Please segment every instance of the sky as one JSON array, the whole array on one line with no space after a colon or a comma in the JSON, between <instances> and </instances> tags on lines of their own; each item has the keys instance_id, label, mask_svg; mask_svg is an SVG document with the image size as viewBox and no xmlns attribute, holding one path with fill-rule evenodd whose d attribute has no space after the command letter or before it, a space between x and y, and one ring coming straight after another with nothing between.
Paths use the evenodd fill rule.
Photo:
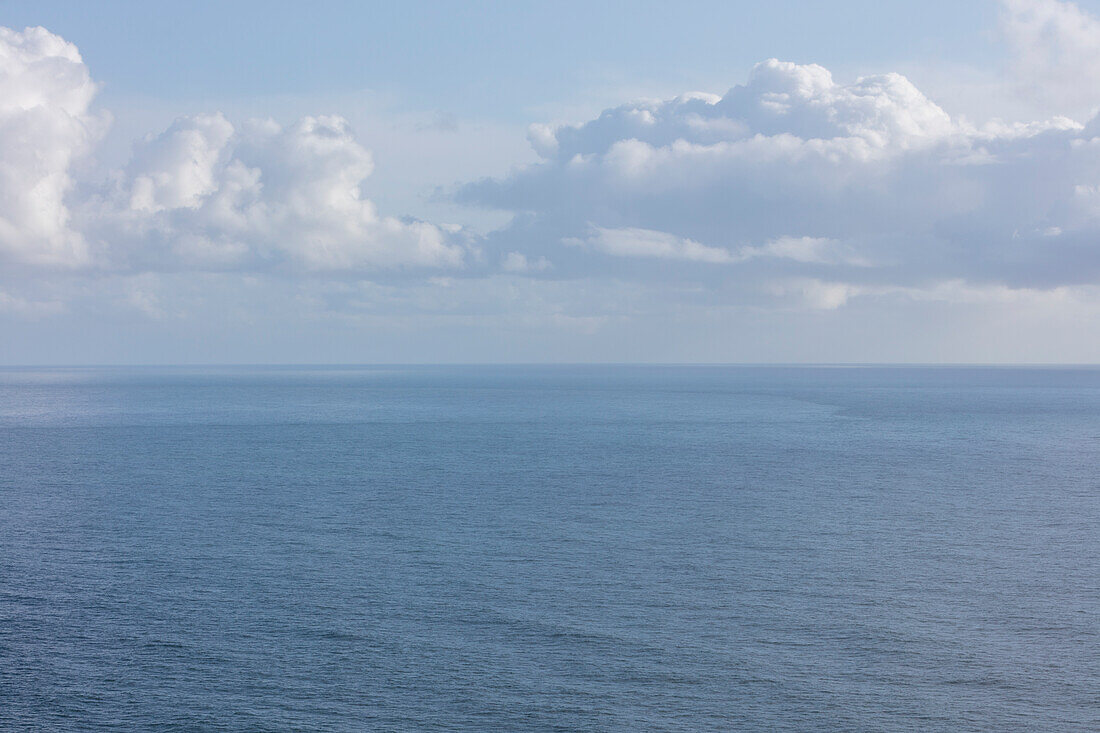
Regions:
<instances>
[{"instance_id":1,"label":"sky","mask_svg":"<svg viewBox=\"0 0 1100 733\"><path fill-rule=\"evenodd\" d=\"M955 2L407 2L94 3L0 1L0 364L413 363L559 362L760 363L1099 363L1100 349L1100 1L982 0Z\"/></svg>"}]
</instances>

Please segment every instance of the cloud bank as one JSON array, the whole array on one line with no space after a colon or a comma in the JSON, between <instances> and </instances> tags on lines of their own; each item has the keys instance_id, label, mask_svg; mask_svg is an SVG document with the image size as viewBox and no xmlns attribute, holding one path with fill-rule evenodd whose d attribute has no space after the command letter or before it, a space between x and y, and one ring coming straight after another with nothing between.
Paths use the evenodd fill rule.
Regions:
<instances>
[{"instance_id":1,"label":"cloud bank","mask_svg":"<svg viewBox=\"0 0 1100 733\"><path fill-rule=\"evenodd\" d=\"M904 76L892 72L842 80L822 66L770 59L755 65L744 82L721 94L695 92L615 106L576 124L531 126L528 138L540 160L503 176L459 184L449 192L454 203L506 212L512 221L496 231L476 232L380 213L365 188L376 174L372 156L342 116L306 115L294 122L231 119L215 111L190 113L134 145L129 161L110 172L86 166L110 119L94 107L97 86L74 45L43 29L0 30L0 267L0 313L46 319L65 312L68 294L79 292L84 306L107 303L165 322L219 309L197 305L206 293L243 311L249 292L264 292L263 309L299 307L317 318L437 318L471 328L499 317L519 332L530 322L593 333L621 322L682 323L733 308L831 315L868 301L995 307L1092 310L1100 277L1100 121L1091 111L1100 99L1100 22L1071 3L1048 0L1005 0L1001 25L1012 58L1012 86L1052 112L1035 121L971 123L951 114ZM455 132L455 122L440 114L438 128Z\"/></svg>"},{"instance_id":2,"label":"cloud bank","mask_svg":"<svg viewBox=\"0 0 1100 733\"><path fill-rule=\"evenodd\" d=\"M721 266L775 276L779 262L788 276L828 276L863 283L906 285L928 280L971 279L1018 286L1052 286L1100 279L1100 252L1094 244L1100 232L1100 125L1058 117L1027 124L991 123L980 128L952 118L904 77L890 73L839 84L825 68L771 60L756 65L746 82L721 96L689 94L665 101L642 101L610 109L583 124L532 128L531 141L544 160L505 178L468 184L457 193L460 200L524 215L501 240L521 238L537 243L552 261L571 245L605 260L590 266L623 272L613 258L646 258Z\"/></svg>"},{"instance_id":3,"label":"cloud bank","mask_svg":"<svg viewBox=\"0 0 1100 733\"><path fill-rule=\"evenodd\" d=\"M135 146L130 163L101 181L86 181L75 195L72 168L102 133L107 118L91 110L96 87L75 46L41 28L0 32L0 257L17 264L130 272L207 271L334 273L441 270L477 277L496 272L540 278L617 277L657 280L675 273L739 292L775 293L774 282L800 278L872 286L962 280L1020 287L1055 287L1100 279L1100 259L1092 242L1100 232L1100 124L1061 116L1025 124L990 123L979 127L952 117L902 75L890 73L839 82L823 66L768 60L754 66L746 82L720 95L700 93L623 104L578 125L532 126L528 139L542 160L506 176L462 185L454 197L462 203L511 212L514 223L482 237L425 222L381 215L362 189L374 169L372 158L340 116L308 116L286 127L268 119L234 123L219 113L190 114ZM1006 0L1002 26L1021 67L1055 93L1060 79L1073 88L1076 73L1100 72L1100 23L1070 4L1049 0Z\"/></svg>"},{"instance_id":4,"label":"cloud bank","mask_svg":"<svg viewBox=\"0 0 1100 733\"><path fill-rule=\"evenodd\" d=\"M271 120L253 120L236 127L220 114L200 114L178 118L167 130L137 145L129 165L103 182L85 187L98 192L73 201L73 162L89 152L106 127L106 118L90 111L97 88L74 45L40 27L19 32L0 28L0 253L10 264L146 271L192 269L343 271L462 267L465 250L454 235L428 223L381 216L360 188L373 169L371 154L358 143L344 118L336 116L306 117L285 129Z\"/></svg>"}]
</instances>

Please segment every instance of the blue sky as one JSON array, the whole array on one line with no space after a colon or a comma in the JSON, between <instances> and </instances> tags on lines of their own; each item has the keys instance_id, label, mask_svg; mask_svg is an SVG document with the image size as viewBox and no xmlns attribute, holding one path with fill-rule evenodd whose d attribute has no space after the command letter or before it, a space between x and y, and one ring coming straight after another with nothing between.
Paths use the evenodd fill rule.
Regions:
<instances>
[{"instance_id":1,"label":"blue sky","mask_svg":"<svg viewBox=\"0 0 1100 733\"><path fill-rule=\"evenodd\" d=\"M0 363L663 361L667 362L1090 362L1100 360L1093 324L1100 310L1100 124L1091 122L1100 99L1100 2L787 2L760 3L151 3L5 2L0 10L0 208Z\"/></svg>"},{"instance_id":2,"label":"blue sky","mask_svg":"<svg viewBox=\"0 0 1100 733\"><path fill-rule=\"evenodd\" d=\"M780 0L773 2L472 2L373 3L353 2L199 2L173 4L138 2L4 2L3 20L10 28L41 25L75 43L104 86L103 104L135 97L195 101L279 94L309 95L370 89L394 96L412 108L443 108L455 114L529 123L532 110L582 97L586 86L729 85L740 79L755 62L770 57L856 70L925 59L988 63L998 54L987 33L996 24L996 3L933 1L919 4L854 0L838 3Z\"/></svg>"}]
</instances>

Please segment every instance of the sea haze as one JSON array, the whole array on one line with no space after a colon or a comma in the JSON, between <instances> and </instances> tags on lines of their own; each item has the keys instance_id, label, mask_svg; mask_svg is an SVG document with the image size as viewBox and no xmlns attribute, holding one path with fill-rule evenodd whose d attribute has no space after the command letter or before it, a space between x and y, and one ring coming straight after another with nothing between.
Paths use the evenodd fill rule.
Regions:
<instances>
[{"instance_id":1,"label":"sea haze","mask_svg":"<svg viewBox=\"0 0 1100 733\"><path fill-rule=\"evenodd\" d=\"M43 369L0 369L0 730L240 730L1100 730L1100 369L1060 368L471 367Z\"/></svg>"}]
</instances>

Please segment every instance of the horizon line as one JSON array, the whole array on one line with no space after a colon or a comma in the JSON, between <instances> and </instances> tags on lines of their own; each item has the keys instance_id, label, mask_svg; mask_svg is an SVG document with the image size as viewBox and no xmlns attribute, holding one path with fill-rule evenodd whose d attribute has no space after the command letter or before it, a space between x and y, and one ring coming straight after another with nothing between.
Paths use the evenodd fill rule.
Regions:
<instances>
[{"instance_id":1,"label":"horizon line","mask_svg":"<svg viewBox=\"0 0 1100 733\"><path fill-rule=\"evenodd\" d=\"M688 362L633 361L487 362L414 361L410 362L206 362L180 363L162 362L126 363L0 363L0 370L20 369L197 368L382 368L409 367L670 367L718 367L741 368L768 367L797 368L888 368L892 367L951 368L1100 368L1100 362L858 362Z\"/></svg>"}]
</instances>

